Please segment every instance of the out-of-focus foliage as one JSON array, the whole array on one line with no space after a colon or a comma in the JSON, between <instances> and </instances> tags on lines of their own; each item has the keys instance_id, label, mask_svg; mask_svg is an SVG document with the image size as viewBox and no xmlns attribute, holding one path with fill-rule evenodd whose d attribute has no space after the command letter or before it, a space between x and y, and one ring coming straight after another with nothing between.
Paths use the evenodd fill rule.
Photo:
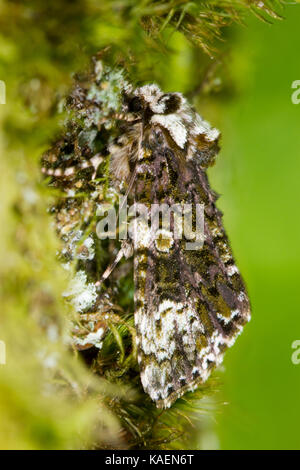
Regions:
<instances>
[{"instance_id":1,"label":"out-of-focus foliage","mask_svg":"<svg viewBox=\"0 0 300 470\"><path fill-rule=\"evenodd\" d=\"M61 292L66 283L65 275L54 258L58 245L50 225L42 189L35 182L38 178L36 165L24 157L22 149L5 149L5 137L1 131L0 189L1 194L0 291L1 315L0 338L6 345L6 365L0 365L0 448L22 448L31 449L84 447L87 442L97 445L121 445L120 426L101 397L107 397L118 394L115 390L89 374L71 352L67 334L70 312L61 299Z\"/></svg>"},{"instance_id":2,"label":"out-of-focus foliage","mask_svg":"<svg viewBox=\"0 0 300 470\"><path fill-rule=\"evenodd\" d=\"M292 363L293 342L300 339L299 290L300 239L299 202L300 147L299 131L300 121L300 104L293 104L291 97L293 92L292 83L300 78L300 64L297 51L300 47L299 27L300 19L300 4L286 9L285 20L269 27L253 20L247 22L247 28L238 30L238 47L233 50L231 71L239 88L236 98L230 101L219 102L220 127L223 133L222 148L217 165L212 169L211 178L213 185L222 195L219 201L240 268L246 280L252 305L252 320L239 341L237 347L230 350L224 361L226 372L222 378L221 397L229 405L221 409L217 419L217 431L222 449L300 449L299 427L300 405L299 397L300 383L300 365Z\"/></svg>"},{"instance_id":3,"label":"out-of-focus foliage","mask_svg":"<svg viewBox=\"0 0 300 470\"><path fill-rule=\"evenodd\" d=\"M110 46L107 56L110 63L124 66L136 82L156 81L167 90L184 91L192 96L208 96L222 85L223 73L219 67L221 60L216 53L214 62L203 51L211 53L215 46L215 37L220 37L222 27L240 19L244 11L251 10L271 19L280 8L279 2L235 1L212 1L200 2L174 1L166 2L144 1L56 0L49 2L38 0L0 0L0 79L6 81L6 105L0 105L1 136L0 187L1 195L0 276L1 314L0 339L6 343L7 365L0 365L0 448L31 448L122 447L130 445L137 447L191 448L198 445L199 434L197 430L188 433L191 418L200 407L197 400L204 394L188 395L170 412L158 412L140 397L133 396L119 379L117 391L111 381L103 381L86 368L76 356L67 340L73 313L60 296L68 284L65 273L56 260L58 244L46 210L53 197L39 181L39 158L56 134L63 121L62 100L70 86L74 72L86 69L92 55L103 47ZM228 79L224 84L230 91L231 83ZM214 105L207 111L214 116ZM112 354L108 360L115 360Z\"/></svg>"}]
</instances>

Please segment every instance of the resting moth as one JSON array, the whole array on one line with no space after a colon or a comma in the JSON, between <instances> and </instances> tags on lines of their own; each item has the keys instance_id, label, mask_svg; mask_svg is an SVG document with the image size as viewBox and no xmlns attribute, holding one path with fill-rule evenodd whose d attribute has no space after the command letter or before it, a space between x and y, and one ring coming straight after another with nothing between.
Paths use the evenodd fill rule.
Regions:
<instances>
[{"instance_id":1,"label":"resting moth","mask_svg":"<svg viewBox=\"0 0 300 470\"><path fill-rule=\"evenodd\" d=\"M144 389L158 407L167 408L178 398L207 380L213 368L221 363L226 349L231 346L250 318L250 308L245 286L233 258L228 239L222 224L222 215L216 206L216 194L210 189L206 169L214 163L218 150L219 133L198 115L180 93L163 93L156 84L146 85L135 89L124 81L118 98L105 95L112 78L108 72L104 72L100 62L95 63L97 91L78 87L73 96L74 105L79 114L84 113L86 131L81 129L76 144L70 145L71 137L58 143L55 150L49 151L44 160L43 173L50 176L54 185L68 191L68 200L57 205L56 211L60 235L66 238L68 246L72 246L75 228L82 217L91 218L94 210L99 177L109 157L111 177L115 190L120 193L125 187L131 200L136 204L143 204L148 210L155 205L203 204L204 210L204 242L200 249L186 250L186 237L174 237L176 225L174 215L169 227L135 226L133 248L134 267L136 339L141 380ZM80 266L95 282L87 284L92 293L91 304L83 307L82 301L86 296L80 297L80 312L97 312L101 303L101 287L95 278L96 270L87 244L87 256L85 261L80 257ZM80 198L72 198L83 188L91 193L90 199L80 203ZM98 134L106 136L106 144L97 149L91 142L96 142ZM94 330L87 341L80 339L80 344L90 344L91 337L96 335ZM130 252L127 245L123 244L123 253ZM114 77L115 82L120 83L122 76ZM104 335L108 328L98 330ZM118 104L109 109L110 102Z\"/></svg>"},{"instance_id":2,"label":"resting moth","mask_svg":"<svg viewBox=\"0 0 300 470\"><path fill-rule=\"evenodd\" d=\"M209 186L206 169L213 164L218 150L219 131L213 128L196 113L180 93L164 93L155 85L146 85L125 95L125 116L131 117L124 132L116 144L111 146L112 166L119 177L129 179L134 170L135 175L130 194L136 203L157 204L204 204L204 243L201 249L187 250L185 238L175 239L174 229L164 234L164 228L155 227L164 237L153 233L154 228L145 226L135 234L134 259L135 303L135 322L137 335L138 359L143 388L156 403L158 407L169 407L176 399L206 380L213 368L221 363L225 350L232 345L245 324L250 318L249 303L245 287L232 255L229 243L222 224L222 213L215 207L216 196Z\"/></svg>"}]
</instances>

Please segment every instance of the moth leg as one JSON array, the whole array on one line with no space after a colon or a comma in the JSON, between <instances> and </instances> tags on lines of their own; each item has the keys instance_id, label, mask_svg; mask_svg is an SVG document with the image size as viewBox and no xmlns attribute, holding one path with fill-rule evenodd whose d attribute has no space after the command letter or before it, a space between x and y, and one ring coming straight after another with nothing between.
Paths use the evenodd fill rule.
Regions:
<instances>
[{"instance_id":1,"label":"moth leg","mask_svg":"<svg viewBox=\"0 0 300 470\"><path fill-rule=\"evenodd\" d=\"M113 119L121 121L132 122L139 120L139 118L136 114L130 113L124 113L120 112L118 113L114 113L108 117L111 119ZM100 131L101 126L107 122L107 117L104 117L98 121L98 128Z\"/></svg>"},{"instance_id":2,"label":"moth leg","mask_svg":"<svg viewBox=\"0 0 300 470\"><path fill-rule=\"evenodd\" d=\"M124 240L120 249L115 259L106 269L102 275L100 280L98 280L95 284L96 286L100 286L110 275L114 269L121 260L123 257L128 258L133 255L133 247L131 243L126 240Z\"/></svg>"},{"instance_id":3,"label":"moth leg","mask_svg":"<svg viewBox=\"0 0 300 470\"><path fill-rule=\"evenodd\" d=\"M64 169L60 168L53 169L53 168L42 167L41 170L42 173L47 176L53 176L59 178L64 178L71 177L75 175L77 171L83 170L87 168L93 167L94 171L93 174L92 179L95 179L96 175L99 165L103 162L103 158L100 154L96 154L89 160L87 160L76 165L70 166Z\"/></svg>"}]
</instances>

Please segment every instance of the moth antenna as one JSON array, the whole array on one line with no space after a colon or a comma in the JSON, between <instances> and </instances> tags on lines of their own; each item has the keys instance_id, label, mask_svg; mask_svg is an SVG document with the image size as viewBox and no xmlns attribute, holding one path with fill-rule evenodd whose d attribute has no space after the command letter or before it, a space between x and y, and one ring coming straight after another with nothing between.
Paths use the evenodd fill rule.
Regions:
<instances>
[{"instance_id":1,"label":"moth antenna","mask_svg":"<svg viewBox=\"0 0 300 470\"><path fill-rule=\"evenodd\" d=\"M107 279L113 270L124 256L129 257L129 253L126 253L127 249L127 245L125 241L122 243L122 247L119 251L113 263L106 269L101 278L99 281L97 281L95 285L98 286L106 279ZM127 189L121 205L119 209L119 212L117 218L116 225L118 225L119 218L119 214L123 208L127 198L131 190L133 185L136 178L137 170L137 165L135 165L134 169L131 175ZM141 145L143 132L142 134L142 125L141 127L141 135L139 141L139 146Z\"/></svg>"},{"instance_id":2,"label":"moth antenna","mask_svg":"<svg viewBox=\"0 0 300 470\"><path fill-rule=\"evenodd\" d=\"M143 157L143 150L142 146L143 140L143 126L141 123L140 128L140 135L138 141L138 160L141 160Z\"/></svg>"}]
</instances>

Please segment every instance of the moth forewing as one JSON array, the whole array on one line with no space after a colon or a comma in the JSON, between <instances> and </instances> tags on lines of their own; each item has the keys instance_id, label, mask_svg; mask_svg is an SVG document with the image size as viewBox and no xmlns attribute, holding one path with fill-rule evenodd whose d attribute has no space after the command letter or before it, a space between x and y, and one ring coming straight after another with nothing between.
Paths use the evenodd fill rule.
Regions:
<instances>
[{"instance_id":1,"label":"moth forewing","mask_svg":"<svg viewBox=\"0 0 300 470\"><path fill-rule=\"evenodd\" d=\"M244 285L233 259L231 251L222 223L220 211L215 206L216 196L210 189L205 169L213 163L218 147L219 132L211 127L190 109L183 97L176 112L164 114L163 102L156 89L152 104L149 90L138 89L137 96L146 96L144 113L142 151L136 163L136 177L131 191L135 202L146 204L150 215L152 205L163 205L176 206L189 204L193 207L200 204L204 207L203 236L201 245L194 250L185 248L190 239L185 235L181 238L175 235L174 216L169 227L161 227L145 224L135 235L134 269L135 275L135 322L137 333L138 358L141 374L141 379L144 389L156 403L158 407L168 407L188 390L192 390L200 383L205 382L213 368L221 363L225 349L231 345L250 317L248 300Z\"/></svg>"}]
</instances>

